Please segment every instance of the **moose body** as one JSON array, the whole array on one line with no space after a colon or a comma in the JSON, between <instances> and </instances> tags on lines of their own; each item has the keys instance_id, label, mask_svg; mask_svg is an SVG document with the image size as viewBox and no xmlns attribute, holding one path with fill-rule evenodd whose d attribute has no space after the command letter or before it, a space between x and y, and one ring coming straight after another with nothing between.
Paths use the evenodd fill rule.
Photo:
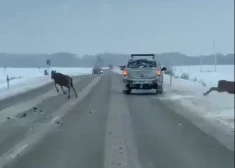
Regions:
<instances>
[{"instance_id":1,"label":"moose body","mask_svg":"<svg viewBox=\"0 0 235 168\"><path fill-rule=\"evenodd\" d=\"M58 73L55 71L51 71L51 79L55 80L54 81L54 82L57 92L59 92L59 89L57 88L57 84L61 86L61 89L65 95L66 93L63 88L63 87L67 87L68 89L68 100L70 97L70 88L72 88L75 94L75 95L77 99L77 93L73 85L73 80L70 76L62 74L63 73Z\"/></svg>"},{"instance_id":2,"label":"moose body","mask_svg":"<svg viewBox=\"0 0 235 168\"><path fill-rule=\"evenodd\" d=\"M222 92L226 92L232 94L234 94L234 81L219 80L218 82L218 86L216 87L211 87L208 91L204 93L204 96L208 95L209 93L213 91Z\"/></svg>"}]
</instances>

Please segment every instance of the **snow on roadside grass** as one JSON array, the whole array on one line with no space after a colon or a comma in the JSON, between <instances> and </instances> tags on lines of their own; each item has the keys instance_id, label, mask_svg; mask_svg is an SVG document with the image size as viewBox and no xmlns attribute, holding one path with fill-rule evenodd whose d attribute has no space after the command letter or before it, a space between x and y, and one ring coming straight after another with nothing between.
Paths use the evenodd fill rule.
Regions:
<instances>
[{"instance_id":1,"label":"snow on roadside grass","mask_svg":"<svg viewBox=\"0 0 235 168\"><path fill-rule=\"evenodd\" d=\"M44 72L45 68L11 68L6 68L4 76L4 68L0 68L0 78L2 78L6 77L6 75L9 75L9 77L14 77L18 76L27 77L31 77L44 76ZM51 67L49 71L53 70L57 70L55 71L71 75L78 75L84 73L91 73L91 68L67 68L55 67Z\"/></svg>"},{"instance_id":2,"label":"snow on roadside grass","mask_svg":"<svg viewBox=\"0 0 235 168\"><path fill-rule=\"evenodd\" d=\"M47 84L51 82L51 80L49 76L43 76L39 77L33 77L25 78L17 80L13 80L10 85L10 88L8 89L7 90L6 83L1 84L0 87L0 100L9 97L25 92L26 92L33 89L40 87Z\"/></svg>"},{"instance_id":3,"label":"snow on roadside grass","mask_svg":"<svg viewBox=\"0 0 235 168\"><path fill-rule=\"evenodd\" d=\"M4 69L0 67L0 100L14 95L22 93L41 86L48 84L48 83L52 82L52 81L49 74L49 76L44 76L44 70L46 69L30 68L6 68L5 75L4 74ZM89 74L91 74L91 68L63 68L51 67L50 70L55 70L58 72L64 73L73 76ZM9 77L21 77L23 78L17 79L11 80L10 83L10 87L11 88L7 89L6 75L9 75Z\"/></svg>"}]
</instances>

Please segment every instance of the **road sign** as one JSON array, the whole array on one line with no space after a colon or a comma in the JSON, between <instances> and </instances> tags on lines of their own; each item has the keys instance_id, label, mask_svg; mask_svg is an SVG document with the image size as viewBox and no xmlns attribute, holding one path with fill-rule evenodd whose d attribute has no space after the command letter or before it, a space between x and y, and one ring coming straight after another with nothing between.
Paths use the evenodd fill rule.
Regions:
<instances>
[{"instance_id":1,"label":"road sign","mask_svg":"<svg viewBox=\"0 0 235 168\"><path fill-rule=\"evenodd\" d=\"M51 65L51 61L50 60L46 60L46 64L50 66Z\"/></svg>"}]
</instances>

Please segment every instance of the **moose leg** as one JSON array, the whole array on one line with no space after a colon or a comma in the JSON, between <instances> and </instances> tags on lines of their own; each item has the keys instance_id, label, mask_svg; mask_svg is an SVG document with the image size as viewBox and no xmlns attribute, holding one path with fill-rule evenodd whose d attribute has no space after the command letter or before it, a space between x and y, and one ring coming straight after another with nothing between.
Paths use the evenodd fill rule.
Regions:
<instances>
[{"instance_id":1,"label":"moose leg","mask_svg":"<svg viewBox=\"0 0 235 168\"><path fill-rule=\"evenodd\" d=\"M72 88L75 94L76 98L78 97L77 94L77 93L74 87L73 83L73 79L71 77L70 85Z\"/></svg>"},{"instance_id":2,"label":"moose leg","mask_svg":"<svg viewBox=\"0 0 235 168\"><path fill-rule=\"evenodd\" d=\"M63 88L63 86L61 86L61 90L62 90L65 95L66 93Z\"/></svg>"},{"instance_id":3,"label":"moose leg","mask_svg":"<svg viewBox=\"0 0 235 168\"><path fill-rule=\"evenodd\" d=\"M55 82L54 84L57 91L58 92L59 92L58 88Z\"/></svg>"},{"instance_id":4,"label":"moose leg","mask_svg":"<svg viewBox=\"0 0 235 168\"><path fill-rule=\"evenodd\" d=\"M75 94L76 98L78 97L77 94L77 93L74 87L72 85L72 88Z\"/></svg>"},{"instance_id":5,"label":"moose leg","mask_svg":"<svg viewBox=\"0 0 235 168\"><path fill-rule=\"evenodd\" d=\"M222 90L221 90L217 87L211 87L208 91L203 94L205 96L209 94L209 93L213 91L222 92Z\"/></svg>"},{"instance_id":6,"label":"moose leg","mask_svg":"<svg viewBox=\"0 0 235 168\"><path fill-rule=\"evenodd\" d=\"M70 99L70 86L68 86L68 99Z\"/></svg>"}]
</instances>

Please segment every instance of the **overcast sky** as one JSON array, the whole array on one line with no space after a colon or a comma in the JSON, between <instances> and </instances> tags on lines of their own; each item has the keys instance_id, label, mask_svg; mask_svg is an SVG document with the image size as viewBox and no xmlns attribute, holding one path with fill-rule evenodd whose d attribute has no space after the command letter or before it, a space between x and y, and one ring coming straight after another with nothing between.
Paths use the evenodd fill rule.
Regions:
<instances>
[{"instance_id":1,"label":"overcast sky","mask_svg":"<svg viewBox=\"0 0 235 168\"><path fill-rule=\"evenodd\" d=\"M88 54L95 54L104 52L127 53L145 53L180 52L184 53L188 55L209 54L213 53L213 40L216 40L216 51L226 53L234 53L234 0L0 0L0 52L29 53L50 53L62 51L66 51L75 53L79 55Z\"/></svg>"}]
</instances>

